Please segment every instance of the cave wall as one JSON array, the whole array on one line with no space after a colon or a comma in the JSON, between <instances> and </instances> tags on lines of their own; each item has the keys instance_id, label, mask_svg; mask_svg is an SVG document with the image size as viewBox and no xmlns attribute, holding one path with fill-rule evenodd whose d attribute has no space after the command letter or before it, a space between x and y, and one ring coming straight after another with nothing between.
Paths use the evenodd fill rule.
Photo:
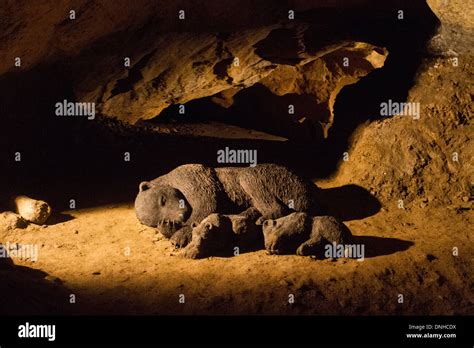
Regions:
<instances>
[{"instance_id":1,"label":"cave wall","mask_svg":"<svg viewBox=\"0 0 474 348\"><path fill-rule=\"evenodd\" d=\"M420 104L419 118L408 116L397 116L378 120L357 129L350 144L350 161L342 161L334 176L336 180L358 184L368 189L388 207L406 209L415 206L425 208L429 206L442 206L459 212L472 209L472 204L474 197L474 147L472 141L474 134L472 119L474 114L472 100L472 82L474 57L472 53L472 35L474 7L472 3L461 1L453 1L429 0L428 3L441 21L441 25L428 43L427 50L423 55L421 63L414 78L414 85L409 89L406 101Z\"/></svg>"},{"instance_id":2,"label":"cave wall","mask_svg":"<svg viewBox=\"0 0 474 348\"><path fill-rule=\"evenodd\" d=\"M195 1L175 1L99 2L79 1L61 1L54 7L48 1L28 2L7 1L1 9L0 74L9 77L4 79L4 85L13 83L21 74L27 74L41 67L43 75L55 76L50 84L63 85L48 96L54 100L69 98L96 103L98 111L103 115L131 123L156 117L167 107L231 90L235 92L261 82L278 95L285 93L309 94L315 97L315 115L302 114L299 118L322 118L325 123L331 123L333 102L340 89L382 65L388 53L381 44L366 41L374 40L373 27L370 16L364 9L369 6L383 17L393 17L393 9L400 5L398 1L377 2L358 0L341 3L337 1L290 1L277 3L272 1L239 1L229 4L218 1L208 1L204 5ZM348 69L343 69L341 64L325 64L325 68L316 65L327 62L327 55L347 58L352 62ZM297 74L324 75L324 81L317 81L313 78L305 81ZM282 81L281 72L290 70L296 85L292 87L287 77ZM426 5L421 1L404 4L403 8L421 8ZM178 19L180 9L184 10L185 20ZM21 67L14 66L15 58L21 58ZM289 19L289 11L295 11L295 19ZM130 58L130 66L125 65L124 58ZM285 83L284 91L279 85ZM74 19L69 18L74 10Z\"/></svg>"}]
</instances>

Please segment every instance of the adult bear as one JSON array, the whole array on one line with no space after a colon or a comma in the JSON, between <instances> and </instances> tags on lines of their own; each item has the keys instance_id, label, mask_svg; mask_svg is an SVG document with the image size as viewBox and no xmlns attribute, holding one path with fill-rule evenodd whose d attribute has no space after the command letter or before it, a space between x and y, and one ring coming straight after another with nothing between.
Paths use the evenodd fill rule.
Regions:
<instances>
[{"instance_id":1,"label":"adult bear","mask_svg":"<svg viewBox=\"0 0 474 348\"><path fill-rule=\"evenodd\" d=\"M316 215L320 215L316 204L319 190L314 184L299 177L283 166L272 164L261 164L254 167L236 167L214 168L208 167L198 164L189 164L180 166L170 172L151 181L139 183L139 192L135 201L135 208L136 214L141 223L153 227L157 227L164 236L171 239L175 246L184 247L191 239L193 225L198 224L205 218L214 213L227 214L245 214L256 209L260 215L257 223L270 219L275 219L289 214L296 211Z\"/></svg>"}]
</instances>

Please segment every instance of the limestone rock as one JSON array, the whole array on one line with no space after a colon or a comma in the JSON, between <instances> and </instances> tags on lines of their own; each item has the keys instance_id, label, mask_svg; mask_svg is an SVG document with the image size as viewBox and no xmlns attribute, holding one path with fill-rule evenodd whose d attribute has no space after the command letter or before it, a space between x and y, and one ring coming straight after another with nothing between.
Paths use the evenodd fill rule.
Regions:
<instances>
[{"instance_id":1,"label":"limestone rock","mask_svg":"<svg viewBox=\"0 0 474 348\"><path fill-rule=\"evenodd\" d=\"M280 48L285 52L293 45L300 45L301 49L286 53L286 60L278 64L266 47L276 45L279 39L271 34L281 29L276 26L245 30L244 36L240 33L234 33L224 38L217 34L209 33L184 33L168 34L155 40L155 48L148 54L144 56L122 77L111 75L105 88L85 95L89 99L100 99L99 106L102 113L131 123L156 117L170 105L184 104L190 101L223 93L221 98L217 97L216 102L227 107L232 104L228 100L239 91L259 83L267 87L277 96L290 93L312 95L315 99L314 115L309 115L309 119L321 118L330 124L332 120L332 106L336 96L343 86L353 83L373 70L382 66L388 52L383 48L360 42L344 42L312 52L305 49L304 42L299 42L297 37L285 47ZM306 29L301 25L286 30L297 33ZM346 69L342 68L343 58L352 59ZM324 110L327 115L321 115Z\"/></svg>"},{"instance_id":2,"label":"limestone rock","mask_svg":"<svg viewBox=\"0 0 474 348\"><path fill-rule=\"evenodd\" d=\"M472 1L456 0L427 0L427 3L439 19L441 24L437 34L432 39L430 43L430 49L438 54L450 56L457 56L461 54L466 54L470 55L474 44L474 4Z\"/></svg>"},{"instance_id":3,"label":"limestone rock","mask_svg":"<svg viewBox=\"0 0 474 348\"><path fill-rule=\"evenodd\" d=\"M354 140L350 148L350 161L346 162L342 161L338 171L339 180L370 188L381 202L393 208L401 198L405 204L419 200L424 196L437 198L430 201L430 206L448 205L452 203L462 204L462 197L471 197L473 189L474 166L471 160L474 156L474 146L471 140L473 131L472 120L474 113L471 98L472 88L466 82L472 73L469 69L474 61L472 57L465 57L466 65L453 66L448 58L425 59L417 76L416 82L409 92L408 101L420 104L420 118L415 120L412 116L396 116L374 122L356 132L353 137Z\"/></svg>"},{"instance_id":4,"label":"limestone rock","mask_svg":"<svg viewBox=\"0 0 474 348\"><path fill-rule=\"evenodd\" d=\"M271 72L274 68L271 62L263 60L255 54L252 46L267 36L272 28L265 28L247 31L244 39L239 34L224 40L220 39L217 34L201 33L185 33L169 34L157 39L155 49L149 54L139 60L134 68L120 80L110 76L104 93L100 98L104 101L100 105L104 114L132 123L140 119L149 119L157 116L167 107L174 104L183 104L189 101L213 95L217 93L235 86L243 88L253 85ZM135 79L131 79L134 75L139 76Z\"/></svg>"},{"instance_id":5,"label":"limestone rock","mask_svg":"<svg viewBox=\"0 0 474 348\"><path fill-rule=\"evenodd\" d=\"M298 95L310 95L315 103L299 114L299 118L304 117L309 120L322 124L324 136L327 137L327 131L333 122L334 116L333 108L337 95L344 86L355 83L370 72L383 66L388 53L386 49L363 43L347 42L320 58L313 59L304 64L294 66L286 65L280 65L270 74L260 82L274 94L280 96L292 93Z\"/></svg>"},{"instance_id":6,"label":"limestone rock","mask_svg":"<svg viewBox=\"0 0 474 348\"><path fill-rule=\"evenodd\" d=\"M474 3L470 1L458 0L427 0L427 2L430 7L440 20L443 25L447 25L458 26L467 29L474 29Z\"/></svg>"},{"instance_id":7,"label":"limestone rock","mask_svg":"<svg viewBox=\"0 0 474 348\"><path fill-rule=\"evenodd\" d=\"M49 217L51 213L51 207L45 202L40 200L36 200L26 196L18 196L14 199L15 207L17 212L21 217L27 221L37 224L44 224Z\"/></svg>"},{"instance_id":8,"label":"limestone rock","mask_svg":"<svg viewBox=\"0 0 474 348\"><path fill-rule=\"evenodd\" d=\"M349 6L350 10L364 9L375 1L367 0L353 0L343 5L338 0L276 2L271 0L226 2L210 0L205 3L185 1L160 1L144 0L137 3L121 0L114 2L95 3L84 0L70 1L66 0L57 5L49 1L25 3L21 7L14 1L5 1L0 10L0 76L30 70L38 66L56 76L55 66L59 66L58 71L68 71L67 76L58 76L58 84L65 84L64 88L58 88L56 101L64 100L63 90L70 90L76 101L95 102L97 113L131 123L156 117L168 107L224 92L227 98L221 98L222 104L228 106L231 95L263 81L273 91L278 90L282 72L290 68L299 80L296 93L304 93L309 89L318 106L314 107L314 115L305 115L309 121L320 117L330 123L332 116L331 105L338 92L345 84L352 83L381 65L360 64L357 72L340 69L336 63L327 63L328 59L349 54L364 60L374 54L384 58L383 48L370 45L361 41L362 37L348 33L343 39L333 33L348 31L337 14L341 6ZM288 9L299 12L315 10L332 11L323 26L309 28L305 21L288 21ZM300 76L310 70L316 72L323 69L330 82L330 86L315 76L306 82ZM390 10L395 0L387 0L381 6ZM186 20L177 20L180 9L185 10ZM14 58L21 58L21 67L15 67ZM70 19L70 11L75 11L75 19ZM129 59L130 65L124 65L125 57ZM274 76L264 81L273 71ZM122 7L127 10L116 11Z\"/></svg>"},{"instance_id":9,"label":"limestone rock","mask_svg":"<svg viewBox=\"0 0 474 348\"><path fill-rule=\"evenodd\" d=\"M0 229L4 231L7 231L12 230L18 228L25 228L27 224L25 220L19 215L15 213L8 211L0 213Z\"/></svg>"}]
</instances>

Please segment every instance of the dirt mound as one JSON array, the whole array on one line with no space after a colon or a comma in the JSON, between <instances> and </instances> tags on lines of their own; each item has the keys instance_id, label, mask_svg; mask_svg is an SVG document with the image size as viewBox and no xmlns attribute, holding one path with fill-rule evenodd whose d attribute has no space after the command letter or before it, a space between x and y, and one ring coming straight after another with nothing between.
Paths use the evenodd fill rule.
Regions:
<instances>
[{"instance_id":1,"label":"dirt mound","mask_svg":"<svg viewBox=\"0 0 474 348\"><path fill-rule=\"evenodd\" d=\"M342 161L339 170L334 176L335 182L354 183L366 188L389 207L402 205L406 208L415 205L423 207L442 206L448 208L470 210L472 206L474 177L474 169L472 161L474 154L472 118L474 114L472 104L472 85L465 81L472 81L472 56L464 56L457 66L452 57L430 59L425 61L417 74L416 83L410 91L407 103L418 103L420 108L418 116L413 114L389 118L362 125L355 132L347 161Z\"/></svg>"}]
</instances>

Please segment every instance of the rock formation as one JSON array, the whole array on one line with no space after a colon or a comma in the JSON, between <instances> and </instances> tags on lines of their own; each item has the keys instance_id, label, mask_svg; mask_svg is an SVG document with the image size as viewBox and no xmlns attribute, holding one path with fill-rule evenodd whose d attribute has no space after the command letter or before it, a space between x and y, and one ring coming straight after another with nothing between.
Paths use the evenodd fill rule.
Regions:
<instances>
[{"instance_id":1,"label":"rock formation","mask_svg":"<svg viewBox=\"0 0 474 348\"><path fill-rule=\"evenodd\" d=\"M337 1L308 3L299 1L277 5L268 0L255 5L245 1L229 6L217 1L207 2L205 12L198 3L174 2L170 1L158 6L156 2L144 0L136 4L126 2L127 12L112 11L121 4L114 3L92 4L86 1L63 2L53 10L48 6L35 3L24 4L19 10L14 2L9 2L1 9L3 34L0 38L0 74L12 74L42 66L60 66L68 72L61 79L73 95L57 95L57 100L70 97L80 101L95 102L100 114L130 123L157 117L167 107L218 94L232 95L259 82L277 96L289 94L308 95L315 101L298 119L314 120L330 125L333 117L332 107L337 94L345 85L353 83L373 70L382 67L388 51L372 44L358 41L357 37L331 38L327 29L309 27L297 18L293 20L288 11L306 10L321 7L337 10ZM239 11L246 30L233 16L233 11ZM361 8L366 1L354 1L350 6ZM214 14L209 21L204 20L202 12ZM176 20L183 8L186 16L181 21ZM309 38L315 35L321 37L315 45Z\"/></svg>"}]
</instances>

